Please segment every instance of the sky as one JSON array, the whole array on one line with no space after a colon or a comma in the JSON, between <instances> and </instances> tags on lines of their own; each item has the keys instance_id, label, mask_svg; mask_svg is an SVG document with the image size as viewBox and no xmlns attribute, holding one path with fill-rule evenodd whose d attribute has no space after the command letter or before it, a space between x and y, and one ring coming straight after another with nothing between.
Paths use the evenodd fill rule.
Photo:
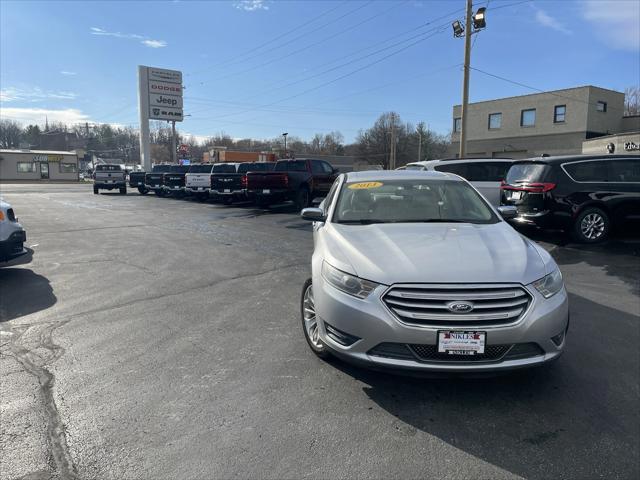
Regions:
<instances>
[{"instance_id":1,"label":"sky","mask_svg":"<svg viewBox=\"0 0 640 480\"><path fill-rule=\"evenodd\" d=\"M446 135L452 128L452 106L461 102L464 39L452 37L451 22L464 17L464 0L386 0L284 1L275 0L102 2L98 1L44 2L0 0L0 117L25 124L49 121L105 123L138 127L137 98L137 65L146 65L183 71L185 120L178 129L199 139L224 132L234 138L272 139L284 132L306 139L316 134L339 130L350 143L361 130L370 127L381 113L394 110L407 123L425 122L434 131ZM487 28L472 36L470 102L584 85L593 85L620 91L640 84L640 0L486 0L474 2L474 10L486 6Z\"/></svg>"}]
</instances>

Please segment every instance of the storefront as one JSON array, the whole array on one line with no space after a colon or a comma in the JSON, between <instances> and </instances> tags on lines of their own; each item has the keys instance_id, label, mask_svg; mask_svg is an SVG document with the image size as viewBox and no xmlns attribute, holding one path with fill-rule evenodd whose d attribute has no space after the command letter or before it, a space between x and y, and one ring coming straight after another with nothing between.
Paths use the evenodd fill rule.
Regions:
<instances>
[{"instance_id":1,"label":"storefront","mask_svg":"<svg viewBox=\"0 0 640 480\"><path fill-rule=\"evenodd\" d=\"M78 181L78 158L76 152L29 150L0 150L0 181Z\"/></svg>"}]
</instances>

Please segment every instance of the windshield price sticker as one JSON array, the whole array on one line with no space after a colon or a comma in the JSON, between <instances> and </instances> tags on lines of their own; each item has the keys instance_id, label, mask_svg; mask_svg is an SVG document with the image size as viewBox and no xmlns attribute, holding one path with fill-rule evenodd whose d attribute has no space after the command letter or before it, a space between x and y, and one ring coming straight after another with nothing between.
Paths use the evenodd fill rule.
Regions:
<instances>
[{"instance_id":1,"label":"windshield price sticker","mask_svg":"<svg viewBox=\"0 0 640 480\"><path fill-rule=\"evenodd\" d=\"M348 186L349 189L355 189L353 190L364 189L369 189L378 188L384 185L383 184L382 182L361 182L359 183L355 183Z\"/></svg>"}]
</instances>

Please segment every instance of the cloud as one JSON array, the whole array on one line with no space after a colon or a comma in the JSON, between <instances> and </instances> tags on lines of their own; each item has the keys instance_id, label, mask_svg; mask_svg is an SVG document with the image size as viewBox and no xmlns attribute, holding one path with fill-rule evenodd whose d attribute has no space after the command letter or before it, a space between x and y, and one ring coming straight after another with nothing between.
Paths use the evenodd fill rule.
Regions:
<instances>
[{"instance_id":1,"label":"cloud","mask_svg":"<svg viewBox=\"0 0 640 480\"><path fill-rule=\"evenodd\" d=\"M543 26L555 30L564 34L572 34L572 31L566 28L561 22L544 11L544 10L536 8L535 18L538 23Z\"/></svg>"},{"instance_id":2,"label":"cloud","mask_svg":"<svg viewBox=\"0 0 640 480\"><path fill-rule=\"evenodd\" d=\"M162 40L143 40L141 43L151 48L162 48L167 46L167 42L166 42Z\"/></svg>"},{"instance_id":3,"label":"cloud","mask_svg":"<svg viewBox=\"0 0 640 480\"><path fill-rule=\"evenodd\" d=\"M64 71L60 71L60 74L67 76L73 76L77 75L77 72L69 71L62 70Z\"/></svg>"},{"instance_id":4,"label":"cloud","mask_svg":"<svg viewBox=\"0 0 640 480\"><path fill-rule=\"evenodd\" d=\"M251 12L251 11L264 10L269 10L269 7L265 4L264 0L241 0L234 3L234 8L238 9Z\"/></svg>"},{"instance_id":5,"label":"cloud","mask_svg":"<svg viewBox=\"0 0 640 480\"><path fill-rule=\"evenodd\" d=\"M46 120L50 122L59 122L67 124L81 123L89 121L89 116L76 109L54 109L32 108L6 108L2 107L0 118L5 119L9 119L26 124L44 124Z\"/></svg>"},{"instance_id":6,"label":"cloud","mask_svg":"<svg viewBox=\"0 0 640 480\"><path fill-rule=\"evenodd\" d=\"M162 48L167 46L167 41L161 40L151 39L142 35L133 33L111 32L101 28L97 27L91 27L90 30L92 35L113 37L122 39L135 40L139 40L141 44L151 48Z\"/></svg>"},{"instance_id":7,"label":"cloud","mask_svg":"<svg viewBox=\"0 0 640 480\"><path fill-rule=\"evenodd\" d=\"M0 90L0 102L24 101L31 102L37 102L50 99L61 100L73 100L77 97L76 93L63 91L46 91L36 87L29 89L23 89L12 87L8 87L8 88Z\"/></svg>"},{"instance_id":8,"label":"cloud","mask_svg":"<svg viewBox=\"0 0 640 480\"><path fill-rule=\"evenodd\" d=\"M620 0L598 1L588 0L583 3L582 15L589 22L596 33L606 44L616 49L635 51L640 50L640 3L636 0Z\"/></svg>"}]
</instances>

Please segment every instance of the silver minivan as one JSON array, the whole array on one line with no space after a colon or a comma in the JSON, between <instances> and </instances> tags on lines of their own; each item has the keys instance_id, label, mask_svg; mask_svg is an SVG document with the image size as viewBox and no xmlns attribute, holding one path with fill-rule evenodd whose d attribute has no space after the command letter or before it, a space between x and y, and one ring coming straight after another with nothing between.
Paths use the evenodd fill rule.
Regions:
<instances>
[{"instance_id":1,"label":"silver minivan","mask_svg":"<svg viewBox=\"0 0 640 480\"><path fill-rule=\"evenodd\" d=\"M406 165L406 170L422 170L437 171L456 174L466 179L494 206L500 206L501 191L500 188L502 182L505 178L506 174L514 160L512 159L494 159L485 158L481 159L443 160L433 160L410 163Z\"/></svg>"}]
</instances>

